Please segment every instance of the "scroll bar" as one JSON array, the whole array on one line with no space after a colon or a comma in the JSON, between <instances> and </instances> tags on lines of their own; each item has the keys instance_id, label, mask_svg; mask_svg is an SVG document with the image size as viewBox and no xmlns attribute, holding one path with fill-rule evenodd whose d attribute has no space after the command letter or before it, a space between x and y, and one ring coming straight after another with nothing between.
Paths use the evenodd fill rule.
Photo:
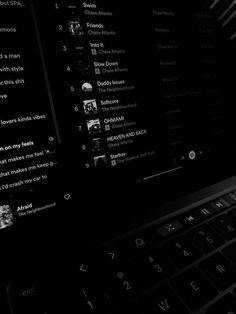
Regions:
<instances>
[{"instance_id":1,"label":"scroll bar","mask_svg":"<svg viewBox=\"0 0 236 314\"><path fill-rule=\"evenodd\" d=\"M169 173L179 170L183 168L182 166L178 167L162 172L157 174L156 174L146 177L143 178L143 182L144 181L155 178L156 177L158 177L166 174Z\"/></svg>"}]
</instances>

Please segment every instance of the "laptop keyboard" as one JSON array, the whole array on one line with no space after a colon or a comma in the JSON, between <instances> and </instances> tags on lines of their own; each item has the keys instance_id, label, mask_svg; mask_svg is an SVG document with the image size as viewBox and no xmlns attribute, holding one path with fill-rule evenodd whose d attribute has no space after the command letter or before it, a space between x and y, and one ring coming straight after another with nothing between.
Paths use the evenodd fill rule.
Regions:
<instances>
[{"instance_id":1,"label":"laptop keyboard","mask_svg":"<svg viewBox=\"0 0 236 314\"><path fill-rule=\"evenodd\" d=\"M65 293L71 300L70 305L72 310L67 309L65 313L105 313L109 314L128 313L146 314L163 313L205 313L209 314L220 313L236 313L236 190L203 206L198 207L159 225L113 242L89 254L78 262L72 286ZM1 313L14 314L22 313L27 314L47 314L59 312L50 302L50 294L46 293L33 282L23 281L9 283L6 288L1 290L2 300L2 309ZM59 297L56 301L60 304Z\"/></svg>"},{"instance_id":2,"label":"laptop keyboard","mask_svg":"<svg viewBox=\"0 0 236 314\"><path fill-rule=\"evenodd\" d=\"M85 289L80 300L82 309L80 313L132 313L146 314L159 313L236 313L236 191L235 191L200 207L194 209L160 225L143 231L99 250L90 257L91 267L87 272L93 274L92 279L88 279L87 284L93 286L96 276L98 282L103 282L98 293L103 293L103 302L98 302L95 289L90 296ZM80 291L84 289L83 284Z\"/></svg>"}]
</instances>

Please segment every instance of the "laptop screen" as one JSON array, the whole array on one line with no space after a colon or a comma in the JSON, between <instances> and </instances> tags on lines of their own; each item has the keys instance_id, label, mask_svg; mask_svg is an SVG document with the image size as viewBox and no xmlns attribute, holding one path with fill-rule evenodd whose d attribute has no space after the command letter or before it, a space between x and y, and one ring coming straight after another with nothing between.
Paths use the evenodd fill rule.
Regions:
<instances>
[{"instance_id":1,"label":"laptop screen","mask_svg":"<svg viewBox=\"0 0 236 314\"><path fill-rule=\"evenodd\" d=\"M227 38L208 8L199 1L149 1L145 3L135 3L102 1L61 1L51 0L44 3L40 1L0 1L0 33L1 43L0 58L1 116L0 121L1 131L0 150L1 156L0 191L3 196L1 203L1 229L26 221L29 225L32 216L36 224L40 213L52 213L55 221L59 212L64 218L64 224L69 217L76 217L80 226L94 226L99 218L99 229L105 225L112 229L115 223L122 230L118 221L130 221L135 214L148 215L150 200L156 204L167 202L235 175L235 127L233 111L235 99L233 83L231 79L234 69L233 41ZM73 201L65 210L63 201ZM161 214L156 207L155 216Z\"/></svg>"}]
</instances>

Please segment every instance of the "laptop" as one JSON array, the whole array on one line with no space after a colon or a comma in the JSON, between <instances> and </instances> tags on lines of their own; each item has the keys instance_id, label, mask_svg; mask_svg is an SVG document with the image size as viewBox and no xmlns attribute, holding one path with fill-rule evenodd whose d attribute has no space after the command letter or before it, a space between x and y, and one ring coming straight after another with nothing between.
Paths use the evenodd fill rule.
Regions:
<instances>
[{"instance_id":1,"label":"laptop","mask_svg":"<svg viewBox=\"0 0 236 314\"><path fill-rule=\"evenodd\" d=\"M145 2L57 0L40 1L34 0L4 1L0 2L0 128L1 132L0 145L0 229L1 247L0 312L8 314L93 313L138 313L142 314L165 313L236 313L236 155L235 90L233 78L235 74L235 1L199 1L150 0Z\"/></svg>"}]
</instances>

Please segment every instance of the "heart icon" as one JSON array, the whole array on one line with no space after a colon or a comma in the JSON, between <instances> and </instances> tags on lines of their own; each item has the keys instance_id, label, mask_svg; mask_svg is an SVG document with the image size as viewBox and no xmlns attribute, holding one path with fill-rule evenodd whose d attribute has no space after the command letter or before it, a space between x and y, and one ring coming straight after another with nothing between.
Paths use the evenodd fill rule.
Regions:
<instances>
[{"instance_id":1,"label":"heart icon","mask_svg":"<svg viewBox=\"0 0 236 314\"><path fill-rule=\"evenodd\" d=\"M65 194L64 197L64 199L68 201L70 199L71 195L69 194Z\"/></svg>"}]
</instances>

